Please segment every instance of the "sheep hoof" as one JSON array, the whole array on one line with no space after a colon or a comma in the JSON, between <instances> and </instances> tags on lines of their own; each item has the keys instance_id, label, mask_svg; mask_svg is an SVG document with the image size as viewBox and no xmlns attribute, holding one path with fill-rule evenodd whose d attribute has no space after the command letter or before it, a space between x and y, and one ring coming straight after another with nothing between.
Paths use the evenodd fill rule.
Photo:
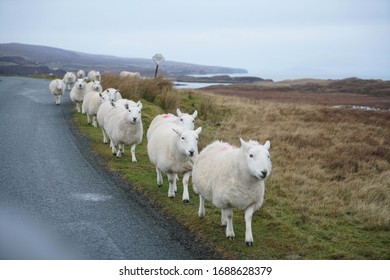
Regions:
<instances>
[{"instance_id":1,"label":"sheep hoof","mask_svg":"<svg viewBox=\"0 0 390 280\"><path fill-rule=\"evenodd\" d=\"M249 246L253 246L253 242L246 242L246 245Z\"/></svg>"},{"instance_id":2,"label":"sheep hoof","mask_svg":"<svg viewBox=\"0 0 390 280\"><path fill-rule=\"evenodd\" d=\"M189 199L185 199L184 198L183 203L189 203Z\"/></svg>"},{"instance_id":3,"label":"sheep hoof","mask_svg":"<svg viewBox=\"0 0 390 280\"><path fill-rule=\"evenodd\" d=\"M162 186L163 188L163 184L157 184L157 187L161 188Z\"/></svg>"},{"instance_id":4,"label":"sheep hoof","mask_svg":"<svg viewBox=\"0 0 390 280\"><path fill-rule=\"evenodd\" d=\"M228 236L227 238L230 240L234 240L236 238L233 236Z\"/></svg>"},{"instance_id":5,"label":"sheep hoof","mask_svg":"<svg viewBox=\"0 0 390 280\"><path fill-rule=\"evenodd\" d=\"M168 198L172 199L176 198L173 196L168 196Z\"/></svg>"}]
</instances>

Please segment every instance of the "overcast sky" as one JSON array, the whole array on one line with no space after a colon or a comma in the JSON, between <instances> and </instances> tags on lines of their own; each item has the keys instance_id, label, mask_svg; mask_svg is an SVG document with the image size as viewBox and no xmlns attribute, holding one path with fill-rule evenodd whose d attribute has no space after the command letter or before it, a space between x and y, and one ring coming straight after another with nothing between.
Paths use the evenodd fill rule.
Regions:
<instances>
[{"instance_id":1,"label":"overcast sky","mask_svg":"<svg viewBox=\"0 0 390 280\"><path fill-rule=\"evenodd\" d=\"M390 0L207 0L126 0L95 1L81 0L0 0L0 44L13 42L49 46L95 54L101 54L127 57L150 58L157 53L162 53L167 60L209 65L237 67L247 69L249 73L272 79L284 79L310 77L319 78L342 78L354 76L365 78L378 78L390 80Z\"/></svg>"}]
</instances>

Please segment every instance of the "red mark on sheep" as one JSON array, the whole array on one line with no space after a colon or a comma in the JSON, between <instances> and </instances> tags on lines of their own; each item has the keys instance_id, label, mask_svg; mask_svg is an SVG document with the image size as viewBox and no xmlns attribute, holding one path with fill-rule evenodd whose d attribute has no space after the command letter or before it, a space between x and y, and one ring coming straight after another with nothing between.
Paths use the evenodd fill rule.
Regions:
<instances>
[{"instance_id":1,"label":"red mark on sheep","mask_svg":"<svg viewBox=\"0 0 390 280\"><path fill-rule=\"evenodd\" d=\"M236 149L238 147L230 145L226 145L222 147L218 150L221 152L227 151L232 149Z\"/></svg>"}]
</instances>

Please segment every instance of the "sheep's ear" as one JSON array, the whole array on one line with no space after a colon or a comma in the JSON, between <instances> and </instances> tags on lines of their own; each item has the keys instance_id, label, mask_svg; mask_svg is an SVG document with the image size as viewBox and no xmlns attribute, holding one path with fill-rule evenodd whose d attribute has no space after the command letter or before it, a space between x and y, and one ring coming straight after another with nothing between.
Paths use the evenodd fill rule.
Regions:
<instances>
[{"instance_id":1,"label":"sheep's ear","mask_svg":"<svg viewBox=\"0 0 390 280\"><path fill-rule=\"evenodd\" d=\"M129 109L129 105L127 103L124 105L127 110Z\"/></svg>"},{"instance_id":2,"label":"sheep's ear","mask_svg":"<svg viewBox=\"0 0 390 280\"><path fill-rule=\"evenodd\" d=\"M201 133L202 129L202 127L200 127L194 131L199 135Z\"/></svg>"},{"instance_id":3,"label":"sheep's ear","mask_svg":"<svg viewBox=\"0 0 390 280\"><path fill-rule=\"evenodd\" d=\"M181 136L183 132L184 131L178 128L172 128L175 133L180 137L181 137Z\"/></svg>"},{"instance_id":4,"label":"sheep's ear","mask_svg":"<svg viewBox=\"0 0 390 280\"><path fill-rule=\"evenodd\" d=\"M181 117L182 113L180 110L180 109L177 108L177 116L180 117Z\"/></svg>"},{"instance_id":5,"label":"sheep's ear","mask_svg":"<svg viewBox=\"0 0 390 280\"><path fill-rule=\"evenodd\" d=\"M246 150L250 149L249 148L247 142L245 142L241 137L240 139L241 147L245 149Z\"/></svg>"},{"instance_id":6,"label":"sheep's ear","mask_svg":"<svg viewBox=\"0 0 390 280\"><path fill-rule=\"evenodd\" d=\"M138 101L137 103L137 107L140 109L142 109L142 105L141 101Z\"/></svg>"},{"instance_id":7,"label":"sheep's ear","mask_svg":"<svg viewBox=\"0 0 390 280\"><path fill-rule=\"evenodd\" d=\"M196 118L198 114L197 110L195 110L192 116L194 119Z\"/></svg>"},{"instance_id":8,"label":"sheep's ear","mask_svg":"<svg viewBox=\"0 0 390 280\"><path fill-rule=\"evenodd\" d=\"M270 142L271 141L267 140L264 145L264 146L268 151L270 148Z\"/></svg>"}]
</instances>

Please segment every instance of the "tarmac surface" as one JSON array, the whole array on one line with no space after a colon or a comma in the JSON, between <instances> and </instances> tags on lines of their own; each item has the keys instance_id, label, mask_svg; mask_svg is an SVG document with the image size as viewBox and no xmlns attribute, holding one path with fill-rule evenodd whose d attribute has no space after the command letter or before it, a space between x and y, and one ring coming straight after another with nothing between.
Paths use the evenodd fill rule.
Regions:
<instances>
[{"instance_id":1,"label":"tarmac surface","mask_svg":"<svg viewBox=\"0 0 390 280\"><path fill-rule=\"evenodd\" d=\"M81 137L73 126L71 115L72 106L68 90L61 101L61 105L55 105L54 98L48 90L49 80L17 77L0 77L0 158L0 259L102 259L109 260L132 259L198 259L221 258L202 242L190 234L172 219L165 217L140 194L132 189L130 184L122 180L119 175L106 170L98 158L91 153L87 140Z\"/></svg>"}]
</instances>

